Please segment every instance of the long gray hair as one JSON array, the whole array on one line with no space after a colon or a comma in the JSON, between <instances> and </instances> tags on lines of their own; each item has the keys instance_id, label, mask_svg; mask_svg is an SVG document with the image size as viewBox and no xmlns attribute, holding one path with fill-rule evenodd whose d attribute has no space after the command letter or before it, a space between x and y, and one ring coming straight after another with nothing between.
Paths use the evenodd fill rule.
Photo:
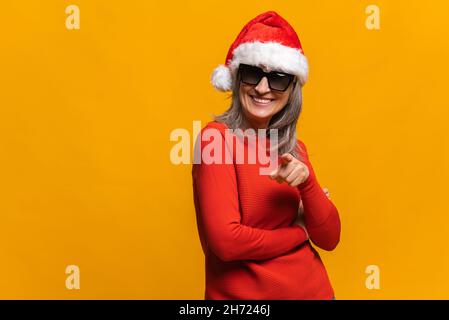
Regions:
<instances>
[{"instance_id":1,"label":"long gray hair","mask_svg":"<svg viewBox=\"0 0 449 320\"><path fill-rule=\"evenodd\" d=\"M291 92L286 105L272 117L268 125L267 132L267 136L269 136L269 129L278 129L278 144L277 151L279 155L286 153L290 153L300 160L302 160L296 148L302 148L297 144L296 131L296 124L299 118L302 108L302 88L299 79L296 79ZM236 72L233 80L232 95L227 98L232 98L231 106L222 115L213 115L214 120L225 124L231 129L243 129L244 120L244 116L240 100L240 95L239 91L240 87L240 73Z\"/></svg>"}]
</instances>

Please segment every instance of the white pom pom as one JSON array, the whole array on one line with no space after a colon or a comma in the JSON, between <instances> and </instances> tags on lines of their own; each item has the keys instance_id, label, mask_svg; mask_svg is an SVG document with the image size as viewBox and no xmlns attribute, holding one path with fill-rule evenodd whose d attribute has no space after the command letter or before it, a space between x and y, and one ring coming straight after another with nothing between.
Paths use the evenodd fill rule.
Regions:
<instances>
[{"instance_id":1,"label":"white pom pom","mask_svg":"<svg viewBox=\"0 0 449 320\"><path fill-rule=\"evenodd\" d=\"M222 91L230 91L232 87L232 78L230 69L226 66L224 65L219 65L218 67L214 69L211 79L212 84L217 90Z\"/></svg>"}]
</instances>

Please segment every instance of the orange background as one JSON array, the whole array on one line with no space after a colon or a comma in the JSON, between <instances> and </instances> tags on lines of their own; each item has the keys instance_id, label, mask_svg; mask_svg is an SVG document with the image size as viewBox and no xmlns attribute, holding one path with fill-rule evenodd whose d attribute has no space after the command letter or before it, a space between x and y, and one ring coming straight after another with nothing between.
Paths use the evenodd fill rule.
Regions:
<instances>
[{"instance_id":1,"label":"orange background","mask_svg":"<svg viewBox=\"0 0 449 320\"><path fill-rule=\"evenodd\" d=\"M326 265L338 299L449 298L448 205L448 109L449 3L441 1L225 1L79 1L10 1L3 3L0 15L0 104L0 299L79 299L202 299L204 290L204 261L197 233L191 185L191 165L173 165L168 158L174 143L169 140L170 132L178 127L192 131L192 120L210 121L210 114L223 112L230 102L226 94L215 91L209 82L212 70L224 60L229 46L245 23L261 12L275 10L288 20L298 32L310 65L310 78L303 90L304 98L303 112L298 125L298 136L306 143L320 183L330 189L332 199L340 211L342 226L342 240L334 252L320 252ZM72 264L80 267L80 290L65 289L65 267ZM367 30L365 6L376 3L380 9L380 30ZM80 7L80 30L67 30L65 7L74 3ZM365 268L372 263L380 267L380 290L367 290Z\"/></svg>"}]
</instances>

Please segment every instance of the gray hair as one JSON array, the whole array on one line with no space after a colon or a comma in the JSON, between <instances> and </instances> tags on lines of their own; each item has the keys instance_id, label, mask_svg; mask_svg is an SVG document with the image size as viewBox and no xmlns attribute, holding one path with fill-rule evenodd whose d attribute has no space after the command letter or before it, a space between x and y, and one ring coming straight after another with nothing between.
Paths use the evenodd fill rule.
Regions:
<instances>
[{"instance_id":1,"label":"gray hair","mask_svg":"<svg viewBox=\"0 0 449 320\"><path fill-rule=\"evenodd\" d=\"M267 136L269 136L269 129L278 129L278 140L277 151L279 155L286 153L290 153L300 160L303 160L297 152L297 148L301 148L301 146L297 144L296 131L296 124L299 118L302 108L302 87L299 79L296 79L286 105L270 119L267 130ZM232 98L231 106L222 115L213 115L214 120L225 124L231 129L243 129L244 117L241 104L239 91L240 87L240 78L239 71L235 74L232 89L232 95L229 97Z\"/></svg>"}]
</instances>

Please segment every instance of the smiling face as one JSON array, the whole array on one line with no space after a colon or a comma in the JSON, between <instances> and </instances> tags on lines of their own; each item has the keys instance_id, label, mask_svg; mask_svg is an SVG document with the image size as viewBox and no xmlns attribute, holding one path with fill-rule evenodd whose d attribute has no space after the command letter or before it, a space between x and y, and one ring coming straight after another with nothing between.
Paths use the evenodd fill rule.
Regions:
<instances>
[{"instance_id":1,"label":"smiling face","mask_svg":"<svg viewBox=\"0 0 449 320\"><path fill-rule=\"evenodd\" d=\"M249 127L256 129L263 128L267 128L270 120L274 115L286 106L293 87L293 81L284 92L273 90L270 89L267 77L263 77L257 85L250 85L240 82L239 92L240 100L247 125ZM259 66L266 72L273 71L263 66Z\"/></svg>"}]
</instances>

